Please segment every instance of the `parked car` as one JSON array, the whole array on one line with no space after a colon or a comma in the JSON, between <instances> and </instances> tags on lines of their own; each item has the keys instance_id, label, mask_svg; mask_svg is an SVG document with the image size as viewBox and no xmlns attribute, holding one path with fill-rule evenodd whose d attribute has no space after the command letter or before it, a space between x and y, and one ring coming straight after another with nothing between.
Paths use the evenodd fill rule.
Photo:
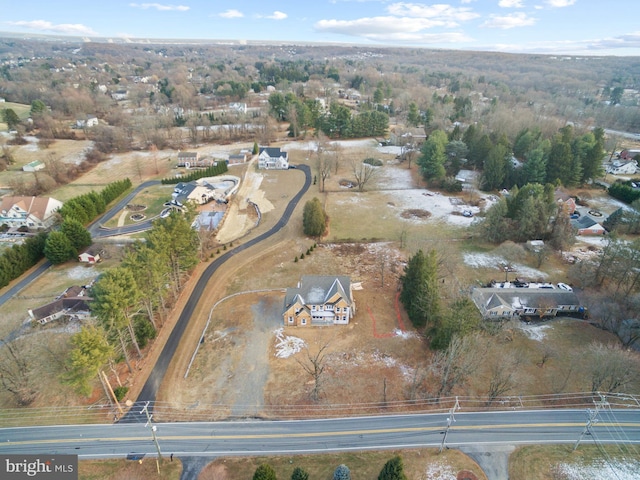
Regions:
<instances>
[{"instance_id":1,"label":"parked car","mask_svg":"<svg viewBox=\"0 0 640 480\"><path fill-rule=\"evenodd\" d=\"M572 287L568 285L565 283L558 283L557 285L559 289L565 290L568 291L573 291Z\"/></svg>"}]
</instances>

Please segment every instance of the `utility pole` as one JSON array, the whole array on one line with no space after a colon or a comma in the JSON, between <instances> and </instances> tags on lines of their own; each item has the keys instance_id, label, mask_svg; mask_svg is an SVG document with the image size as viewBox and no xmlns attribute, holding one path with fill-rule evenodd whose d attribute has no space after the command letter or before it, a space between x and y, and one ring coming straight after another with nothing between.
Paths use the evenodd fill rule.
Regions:
<instances>
[{"instance_id":1,"label":"utility pole","mask_svg":"<svg viewBox=\"0 0 640 480\"><path fill-rule=\"evenodd\" d=\"M595 406L595 410L587 409L587 419L585 427L582 432L575 445L574 444L573 452L577 449L583 438L587 434L591 434L590 430L593 425L598 422L597 417L599 413L599 409L606 405L607 403L605 398L602 394L598 393L600 397L601 401L594 401Z\"/></svg>"},{"instance_id":2,"label":"utility pole","mask_svg":"<svg viewBox=\"0 0 640 480\"><path fill-rule=\"evenodd\" d=\"M452 422L455 422L455 411L460 408L459 406L458 397L456 397L456 401L453 407L449 411L449 415L447 418L447 425L445 429L442 442L439 451L440 454L444 449L447 436L449 430L451 426Z\"/></svg>"},{"instance_id":3,"label":"utility pole","mask_svg":"<svg viewBox=\"0 0 640 480\"><path fill-rule=\"evenodd\" d=\"M147 418L147 422L144 427L150 426L153 441L156 447L158 455L156 459L157 469L158 473L160 473L159 460L162 459L162 456L159 444L157 439L156 434L157 427L152 424L152 414L149 413L148 407L150 402L147 401L140 413L145 413Z\"/></svg>"}]
</instances>

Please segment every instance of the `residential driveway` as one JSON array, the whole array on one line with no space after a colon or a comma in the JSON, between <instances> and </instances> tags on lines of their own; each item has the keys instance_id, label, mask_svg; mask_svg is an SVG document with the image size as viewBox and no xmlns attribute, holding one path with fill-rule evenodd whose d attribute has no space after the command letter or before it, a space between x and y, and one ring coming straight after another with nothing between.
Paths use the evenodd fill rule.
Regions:
<instances>
[{"instance_id":1,"label":"residential driveway","mask_svg":"<svg viewBox=\"0 0 640 480\"><path fill-rule=\"evenodd\" d=\"M508 467L510 454L516 449L512 446L502 446L481 445L477 446L460 447L459 450L466 454L477 462L487 476L488 480L509 480Z\"/></svg>"},{"instance_id":2,"label":"residential driveway","mask_svg":"<svg viewBox=\"0 0 640 480\"><path fill-rule=\"evenodd\" d=\"M245 332L241 338L244 353L239 363L234 369L234 374L224 388L230 397L224 403L232 405L231 412L232 417L249 417L254 416L261 411L264 405L264 389L269 373L269 347L274 338L273 332L281 325L281 310L282 306L280 295L260 297L259 302L252 307L253 319L253 328Z\"/></svg>"}]
</instances>

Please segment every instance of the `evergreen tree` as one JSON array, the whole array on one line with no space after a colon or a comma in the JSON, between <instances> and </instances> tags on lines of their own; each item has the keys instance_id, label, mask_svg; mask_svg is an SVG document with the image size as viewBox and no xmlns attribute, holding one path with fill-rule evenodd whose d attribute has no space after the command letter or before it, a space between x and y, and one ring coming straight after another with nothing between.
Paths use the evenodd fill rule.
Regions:
<instances>
[{"instance_id":1,"label":"evergreen tree","mask_svg":"<svg viewBox=\"0 0 640 480\"><path fill-rule=\"evenodd\" d=\"M445 132L441 130L435 130L429 137L422 147L421 151L421 155L416 162L419 166L424 179L429 181L442 179L446 175L445 164L447 159L446 150L446 145L448 142L448 138Z\"/></svg>"},{"instance_id":2,"label":"evergreen tree","mask_svg":"<svg viewBox=\"0 0 640 480\"><path fill-rule=\"evenodd\" d=\"M20 122L20 119L12 108L2 110L2 119L7 125L9 130L13 130Z\"/></svg>"},{"instance_id":3,"label":"evergreen tree","mask_svg":"<svg viewBox=\"0 0 640 480\"><path fill-rule=\"evenodd\" d=\"M471 146L466 142L469 148L468 160L469 160L471 166L480 169L482 168L490 152L494 145L488 135L484 134L486 135L481 135L479 139Z\"/></svg>"},{"instance_id":4,"label":"evergreen tree","mask_svg":"<svg viewBox=\"0 0 640 480\"><path fill-rule=\"evenodd\" d=\"M73 246L68 237L63 233L59 231L52 231L47 237L44 248L44 255L53 265L63 263L77 255L77 251Z\"/></svg>"},{"instance_id":5,"label":"evergreen tree","mask_svg":"<svg viewBox=\"0 0 640 480\"><path fill-rule=\"evenodd\" d=\"M316 196L311 200L306 202L303 212L303 230L305 235L316 237L320 237L325 232L326 224L326 215L320 201Z\"/></svg>"},{"instance_id":6,"label":"evergreen tree","mask_svg":"<svg viewBox=\"0 0 640 480\"><path fill-rule=\"evenodd\" d=\"M412 323L417 327L422 327L435 324L439 318L440 310L437 279L437 256L436 251L432 250L426 255L420 250L410 258L401 278L402 288L400 298Z\"/></svg>"},{"instance_id":7,"label":"evergreen tree","mask_svg":"<svg viewBox=\"0 0 640 480\"><path fill-rule=\"evenodd\" d=\"M407 477L404 472L403 468L403 462L400 456L396 455L385 463L378 477L378 480L407 480Z\"/></svg>"},{"instance_id":8,"label":"evergreen tree","mask_svg":"<svg viewBox=\"0 0 640 480\"><path fill-rule=\"evenodd\" d=\"M291 480L309 480L309 475L305 470L300 467L296 467L293 471L291 476Z\"/></svg>"},{"instance_id":9,"label":"evergreen tree","mask_svg":"<svg viewBox=\"0 0 640 480\"><path fill-rule=\"evenodd\" d=\"M87 229L78 221L72 218L69 218L62 223L60 230L70 241L73 248L77 251L92 244L92 240L91 235Z\"/></svg>"},{"instance_id":10,"label":"evergreen tree","mask_svg":"<svg viewBox=\"0 0 640 480\"><path fill-rule=\"evenodd\" d=\"M277 480L275 471L271 465L264 463L258 466L253 476L253 480Z\"/></svg>"},{"instance_id":11,"label":"evergreen tree","mask_svg":"<svg viewBox=\"0 0 640 480\"><path fill-rule=\"evenodd\" d=\"M566 143L562 141L562 136L556 135L553 140L547 163L547 183L554 183L559 180L565 186L571 185L574 180L572 169L574 165L572 152L570 143Z\"/></svg>"},{"instance_id":12,"label":"evergreen tree","mask_svg":"<svg viewBox=\"0 0 640 480\"><path fill-rule=\"evenodd\" d=\"M594 141L590 144L588 149L584 152L584 156L582 160L582 167L583 167L581 183L593 179L599 178L604 175L603 160L605 153L604 147L605 145L604 131L601 127L597 127L589 134L593 136Z\"/></svg>"},{"instance_id":13,"label":"evergreen tree","mask_svg":"<svg viewBox=\"0 0 640 480\"><path fill-rule=\"evenodd\" d=\"M522 184L531 183L544 183L546 178L546 168L547 160L544 151L541 147L538 147L526 154L527 159L523 169L523 173Z\"/></svg>"},{"instance_id":14,"label":"evergreen tree","mask_svg":"<svg viewBox=\"0 0 640 480\"><path fill-rule=\"evenodd\" d=\"M465 143L459 140L453 140L446 144L445 150L447 155L447 160L445 166L446 172L449 176L453 176L457 175L464 159L466 159L468 153L468 149Z\"/></svg>"},{"instance_id":15,"label":"evergreen tree","mask_svg":"<svg viewBox=\"0 0 640 480\"><path fill-rule=\"evenodd\" d=\"M495 145L490 151L484 164L482 179L482 186L483 190L490 191L502 187L506 176L506 164L508 161L506 148L502 145Z\"/></svg>"},{"instance_id":16,"label":"evergreen tree","mask_svg":"<svg viewBox=\"0 0 640 480\"><path fill-rule=\"evenodd\" d=\"M125 329L129 335L129 339L136 349L138 357L142 359L142 354L135 335L133 319L138 309L138 301L143 292L137 284L130 270L124 267L118 267L107 271L100 277L92 289L92 295L94 299L91 305L91 310L101 323L107 332L119 341L125 360L130 371L132 370L128 357L128 352L124 334Z\"/></svg>"},{"instance_id":17,"label":"evergreen tree","mask_svg":"<svg viewBox=\"0 0 640 480\"><path fill-rule=\"evenodd\" d=\"M431 348L438 350L442 350L447 349L452 339L456 336L462 337L473 332L479 328L481 321L481 317L476 306L469 297L461 297L453 302L442 315L437 324L431 330Z\"/></svg>"},{"instance_id":18,"label":"evergreen tree","mask_svg":"<svg viewBox=\"0 0 640 480\"><path fill-rule=\"evenodd\" d=\"M420 123L421 118L420 117L420 113L417 106L415 102L411 102L409 105L409 109L407 117L407 125L417 127Z\"/></svg>"},{"instance_id":19,"label":"evergreen tree","mask_svg":"<svg viewBox=\"0 0 640 480\"><path fill-rule=\"evenodd\" d=\"M481 229L483 233L483 237L488 241L492 243L501 243L508 239L513 227L511 221L508 217L508 206L506 198L502 198L491 207L490 207L485 216L485 220L482 224Z\"/></svg>"},{"instance_id":20,"label":"evergreen tree","mask_svg":"<svg viewBox=\"0 0 640 480\"><path fill-rule=\"evenodd\" d=\"M349 469L346 465L342 464L335 469L333 476L333 480L351 480L351 474Z\"/></svg>"},{"instance_id":21,"label":"evergreen tree","mask_svg":"<svg viewBox=\"0 0 640 480\"><path fill-rule=\"evenodd\" d=\"M190 227L196 213L190 205L185 213L181 213L174 211L166 218L159 219L155 222L152 230L148 232L146 236L148 245L170 266L170 282L176 294L182 289L182 276L199 263L199 245L198 232Z\"/></svg>"},{"instance_id":22,"label":"evergreen tree","mask_svg":"<svg viewBox=\"0 0 640 480\"><path fill-rule=\"evenodd\" d=\"M73 347L66 361L67 367L66 371L63 376L63 381L71 385L79 394L87 396L91 394L91 386L90 381L96 377L101 369L114 354L113 347L109 344L104 331L100 328L93 326L83 326L81 331L75 334L71 338L71 344Z\"/></svg>"},{"instance_id":23,"label":"evergreen tree","mask_svg":"<svg viewBox=\"0 0 640 480\"><path fill-rule=\"evenodd\" d=\"M32 117L41 114L45 113L47 110L46 104L41 100L37 99L32 101L31 105L30 114Z\"/></svg>"}]
</instances>

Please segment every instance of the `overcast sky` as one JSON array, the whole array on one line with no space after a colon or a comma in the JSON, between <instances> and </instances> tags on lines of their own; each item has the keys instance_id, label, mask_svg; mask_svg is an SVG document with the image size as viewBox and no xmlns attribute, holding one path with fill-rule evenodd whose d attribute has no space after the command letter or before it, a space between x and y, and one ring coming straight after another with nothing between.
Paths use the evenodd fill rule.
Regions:
<instances>
[{"instance_id":1,"label":"overcast sky","mask_svg":"<svg viewBox=\"0 0 640 480\"><path fill-rule=\"evenodd\" d=\"M383 0L315 0L255 1L181 0L153 3L116 0L0 0L0 32L11 32L71 35L85 37L120 37L142 39L162 39L260 40L294 42L330 42L377 45L393 45L466 50L479 50L527 53L640 56L640 0L452 0L447 3Z\"/></svg>"}]
</instances>

